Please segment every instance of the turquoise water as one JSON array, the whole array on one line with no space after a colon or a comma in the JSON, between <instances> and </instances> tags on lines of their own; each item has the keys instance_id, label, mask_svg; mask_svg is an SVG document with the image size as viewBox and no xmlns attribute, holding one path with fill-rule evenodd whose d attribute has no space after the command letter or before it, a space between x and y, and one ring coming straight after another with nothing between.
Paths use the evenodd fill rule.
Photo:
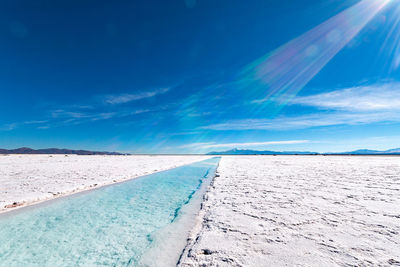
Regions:
<instances>
[{"instance_id":1,"label":"turquoise water","mask_svg":"<svg viewBox=\"0 0 400 267\"><path fill-rule=\"evenodd\" d=\"M157 240L167 238L164 229L181 227L176 223L182 215L182 210L190 206L195 193L208 178L215 173L219 158L213 158L204 161L135 179L122 183L59 199L6 214L0 217L0 266L141 266L144 259L147 262L153 261L145 258L150 250L157 249ZM161 255L164 251L159 251L153 255Z\"/></svg>"}]
</instances>

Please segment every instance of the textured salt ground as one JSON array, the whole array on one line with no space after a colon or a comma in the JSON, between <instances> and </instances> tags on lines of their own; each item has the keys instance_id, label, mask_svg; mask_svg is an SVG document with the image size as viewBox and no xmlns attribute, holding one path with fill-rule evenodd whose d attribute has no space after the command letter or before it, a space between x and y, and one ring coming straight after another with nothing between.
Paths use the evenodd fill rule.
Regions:
<instances>
[{"instance_id":1,"label":"textured salt ground","mask_svg":"<svg viewBox=\"0 0 400 267\"><path fill-rule=\"evenodd\" d=\"M103 156L53 155L0 155L0 212L13 209L22 206L85 190L104 185L122 181L188 164L209 158L211 158L206 156Z\"/></svg>"},{"instance_id":2,"label":"textured salt ground","mask_svg":"<svg viewBox=\"0 0 400 267\"><path fill-rule=\"evenodd\" d=\"M191 239L180 262L180 266L333 266L400 266L400 157L351 157L293 156L224 156L221 160L218 170L219 175L214 180L207 193L200 213L197 227L193 230Z\"/></svg>"}]
</instances>

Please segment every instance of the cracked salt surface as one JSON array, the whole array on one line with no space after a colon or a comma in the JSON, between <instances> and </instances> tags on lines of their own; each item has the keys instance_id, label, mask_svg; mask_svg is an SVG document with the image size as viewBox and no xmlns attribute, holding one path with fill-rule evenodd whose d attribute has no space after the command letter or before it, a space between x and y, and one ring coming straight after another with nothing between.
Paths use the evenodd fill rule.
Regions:
<instances>
[{"instance_id":1,"label":"cracked salt surface","mask_svg":"<svg viewBox=\"0 0 400 267\"><path fill-rule=\"evenodd\" d=\"M190 242L180 262L180 266L334 266L400 266L400 157L370 157L334 156L330 157L312 156L223 156L220 162L217 175L205 196L197 227L192 233Z\"/></svg>"}]
</instances>

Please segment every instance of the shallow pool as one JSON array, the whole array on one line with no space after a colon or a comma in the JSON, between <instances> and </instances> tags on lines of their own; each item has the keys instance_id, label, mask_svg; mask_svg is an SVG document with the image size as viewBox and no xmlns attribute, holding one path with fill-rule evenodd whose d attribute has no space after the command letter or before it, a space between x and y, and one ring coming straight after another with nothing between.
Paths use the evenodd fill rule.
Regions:
<instances>
[{"instance_id":1,"label":"shallow pool","mask_svg":"<svg viewBox=\"0 0 400 267\"><path fill-rule=\"evenodd\" d=\"M3 214L0 218L0 266L127 266L160 265L160 257L169 258L178 255L180 251L175 251L173 255L168 255L169 251L165 247L182 250L181 244L175 244L173 236L178 236L185 241L190 224L181 217L194 216L195 212L183 212L195 208L192 203L201 197L199 192L215 173L220 158L213 158L204 161L135 179L129 181L66 197Z\"/></svg>"}]
</instances>

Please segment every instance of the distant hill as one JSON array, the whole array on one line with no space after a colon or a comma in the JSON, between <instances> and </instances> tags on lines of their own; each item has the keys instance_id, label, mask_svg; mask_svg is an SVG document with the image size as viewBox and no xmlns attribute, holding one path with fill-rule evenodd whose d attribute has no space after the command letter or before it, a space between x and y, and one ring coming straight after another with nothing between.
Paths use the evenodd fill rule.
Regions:
<instances>
[{"instance_id":1,"label":"distant hill","mask_svg":"<svg viewBox=\"0 0 400 267\"><path fill-rule=\"evenodd\" d=\"M349 152L339 153L341 154L345 154L362 155L377 155L381 154L390 155L400 155L400 148L394 148L396 149L391 149L383 151L375 150L362 149Z\"/></svg>"},{"instance_id":2,"label":"distant hill","mask_svg":"<svg viewBox=\"0 0 400 267\"><path fill-rule=\"evenodd\" d=\"M206 155L400 155L400 148L392 149L383 151L363 149L348 152L328 153L321 153L305 151L264 151L241 149L235 149L237 148L231 150L218 152L210 152Z\"/></svg>"},{"instance_id":3,"label":"distant hill","mask_svg":"<svg viewBox=\"0 0 400 267\"><path fill-rule=\"evenodd\" d=\"M39 149L35 149L24 147L20 148L14 149L0 149L0 154L66 154L87 155L125 155L117 152L105 152L95 151L81 150L61 149L55 148Z\"/></svg>"},{"instance_id":4,"label":"distant hill","mask_svg":"<svg viewBox=\"0 0 400 267\"><path fill-rule=\"evenodd\" d=\"M385 153L400 153L400 148L396 148L394 149L386 150Z\"/></svg>"},{"instance_id":5,"label":"distant hill","mask_svg":"<svg viewBox=\"0 0 400 267\"><path fill-rule=\"evenodd\" d=\"M375 154L380 152L376 150L362 149L357 150L348 152L339 153L342 154Z\"/></svg>"}]
</instances>

